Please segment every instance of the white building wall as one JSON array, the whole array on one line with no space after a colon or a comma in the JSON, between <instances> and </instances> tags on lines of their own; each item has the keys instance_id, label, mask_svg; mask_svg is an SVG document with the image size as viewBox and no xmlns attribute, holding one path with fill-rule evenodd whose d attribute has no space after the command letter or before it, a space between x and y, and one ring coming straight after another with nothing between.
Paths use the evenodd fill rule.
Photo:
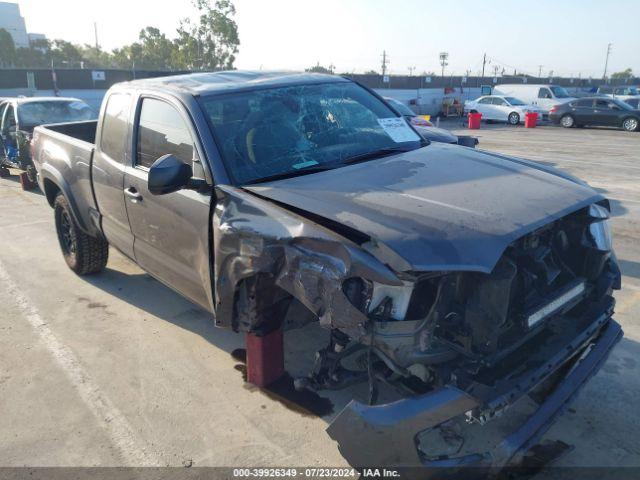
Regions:
<instances>
[{"instance_id":1,"label":"white building wall","mask_svg":"<svg viewBox=\"0 0 640 480\"><path fill-rule=\"evenodd\" d=\"M27 33L24 19L20 14L19 5L15 3L0 2L0 28L3 28L11 34L16 48L22 47L27 48L29 47L29 39Z\"/></svg>"}]
</instances>

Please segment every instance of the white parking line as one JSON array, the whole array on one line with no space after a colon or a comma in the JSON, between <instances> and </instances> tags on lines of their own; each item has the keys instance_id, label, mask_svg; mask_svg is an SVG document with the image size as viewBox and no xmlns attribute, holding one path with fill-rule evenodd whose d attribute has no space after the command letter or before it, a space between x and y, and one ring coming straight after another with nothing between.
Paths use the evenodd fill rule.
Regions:
<instances>
[{"instance_id":1,"label":"white parking line","mask_svg":"<svg viewBox=\"0 0 640 480\"><path fill-rule=\"evenodd\" d=\"M159 464L141 443L123 414L117 409L109 399L93 382L71 350L58 339L52 330L43 319L38 310L12 279L0 261L0 281L3 285L4 290L14 299L15 304L38 335L44 345L55 359L60 367L83 401L109 436L113 445L119 452L125 465L130 466L155 466Z\"/></svg>"}]
</instances>

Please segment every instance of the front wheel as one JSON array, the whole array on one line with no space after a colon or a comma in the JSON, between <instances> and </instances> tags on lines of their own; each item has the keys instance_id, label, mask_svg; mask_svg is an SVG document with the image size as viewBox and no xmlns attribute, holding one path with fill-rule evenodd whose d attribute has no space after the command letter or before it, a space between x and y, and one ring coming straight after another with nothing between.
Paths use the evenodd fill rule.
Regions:
<instances>
[{"instance_id":1,"label":"front wheel","mask_svg":"<svg viewBox=\"0 0 640 480\"><path fill-rule=\"evenodd\" d=\"M563 115L560 120L560 124L565 128L569 128L573 127L575 123L574 118L570 115Z\"/></svg>"},{"instance_id":2,"label":"front wheel","mask_svg":"<svg viewBox=\"0 0 640 480\"><path fill-rule=\"evenodd\" d=\"M517 112L513 112L509 114L508 119L508 123L512 125L518 125L520 122L520 116Z\"/></svg>"},{"instance_id":3,"label":"front wheel","mask_svg":"<svg viewBox=\"0 0 640 480\"><path fill-rule=\"evenodd\" d=\"M54 203L54 212L56 229L63 256L69 268L79 275L85 275L100 272L105 268L108 258L108 242L100 238L91 236L83 232L76 223L67 200L62 193L58 193Z\"/></svg>"},{"instance_id":4,"label":"front wheel","mask_svg":"<svg viewBox=\"0 0 640 480\"><path fill-rule=\"evenodd\" d=\"M626 118L623 122L622 126L625 131L628 131L632 132L637 130L638 128L639 123L637 119L635 118Z\"/></svg>"}]
</instances>

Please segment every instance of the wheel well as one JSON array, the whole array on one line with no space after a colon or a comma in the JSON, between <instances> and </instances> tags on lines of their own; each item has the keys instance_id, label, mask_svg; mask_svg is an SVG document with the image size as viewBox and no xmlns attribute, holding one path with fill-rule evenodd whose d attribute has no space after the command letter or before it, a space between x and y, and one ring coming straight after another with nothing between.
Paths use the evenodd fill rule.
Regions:
<instances>
[{"instance_id":1,"label":"wheel well","mask_svg":"<svg viewBox=\"0 0 640 480\"><path fill-rule=\"evenodd\" d=\"M45 195L50 206L53 207L57 195L60 191L60 188L54 182L49 179L44 178L44 185Z\"/></svg>"},{"instance_id":2,"label":"wheel well","mask_svg":"<svg viewBox=\"0 0 640 480\"><path fill-rule=\"evenodd\" d=\"M234 307L232 323L233 330L253 332L262 335L279 328L287 330L301 327L313 321L319 321L317 317L295 297L277 285L272 275L268 273L258 273L253 276L241 280L236 287L234 298Z\"/></svg>"}]
</instances>

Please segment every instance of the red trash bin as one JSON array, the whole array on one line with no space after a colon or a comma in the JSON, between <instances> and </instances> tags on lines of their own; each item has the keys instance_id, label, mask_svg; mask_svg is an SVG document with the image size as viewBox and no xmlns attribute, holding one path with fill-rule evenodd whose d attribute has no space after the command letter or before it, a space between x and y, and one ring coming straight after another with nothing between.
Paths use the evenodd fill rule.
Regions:
<instances>
[{"instance_id":1,"label":"red trash bin","mask_svg":"<svg viewBox=\"0 0 640 480\"><path fill-rule=\"evenodd\" d=\"M482 115L481 113L474 113L470 112L469 114L468 112L468 128L471 129L479 129L480 127Z\"/></svg>"},{"instance_id":2,"label":"red trash bin","mask_svg":"<svg viewBox=\"0 0 640 480\"><path fill-rule=\"evenodd\" d=\"M527 112L525 115L525 128L535 128L537 123L538 114L535 112Z\"/></svg>"}]
</instances>

